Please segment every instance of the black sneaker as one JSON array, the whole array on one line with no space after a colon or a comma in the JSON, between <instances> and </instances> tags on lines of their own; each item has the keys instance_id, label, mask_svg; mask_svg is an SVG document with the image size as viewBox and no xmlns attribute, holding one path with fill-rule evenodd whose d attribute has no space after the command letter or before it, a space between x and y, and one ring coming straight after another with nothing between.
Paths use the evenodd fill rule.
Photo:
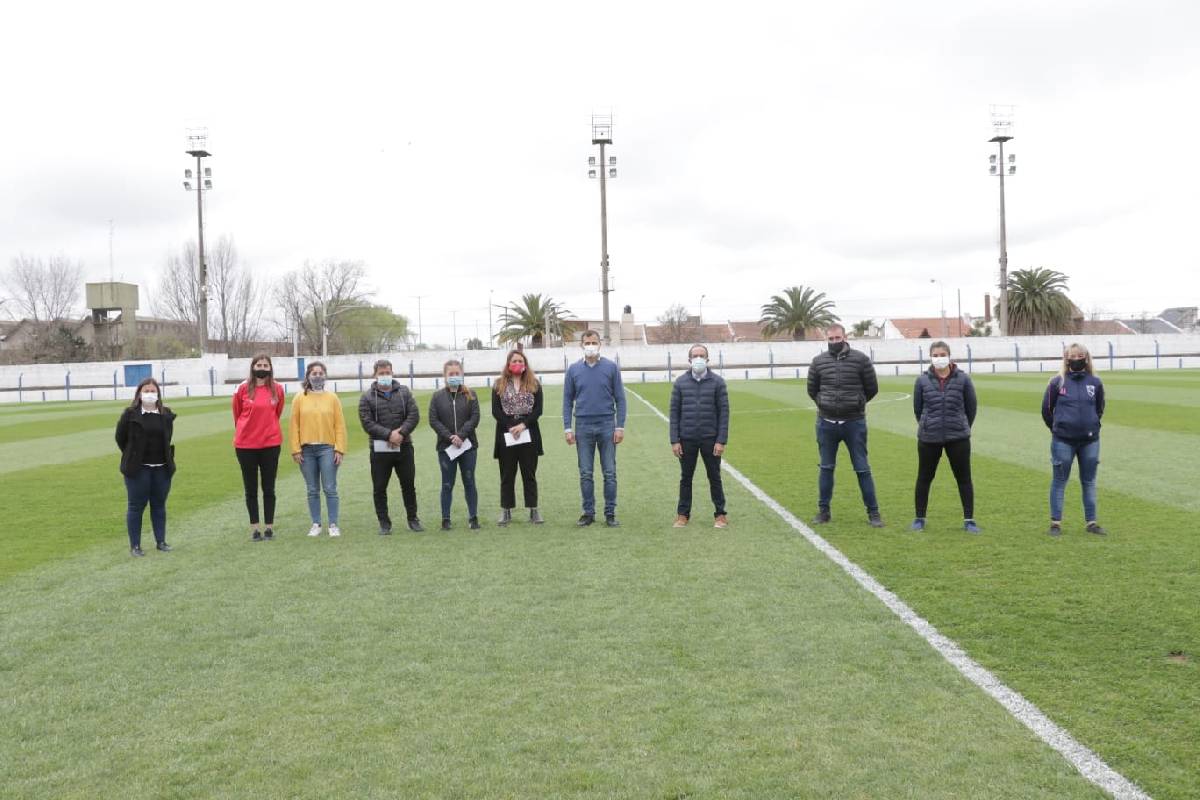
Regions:
<instances>
[{"instance_id":1,"label":"black sneaker","mask_svg":"<svg viewBox=\"0 0 1200 800\"><path fill-rule=\"evenodd\" d=\"M1092 534L1102 536L1106 535L1107 531L1096 522L1091 522L1086 525L1086 531Z\"/></svg>"},{"instance_id":2,"label":"black sneaker","mask_svg":"<svg viewBox=\"0 0 1200 800\"><path fill-rule=\"evenodd\" d=\"M1047 535L1054 537L1059 537L1061 534L1061 524L1052 521L1047 531Z\"/></svg>"},{"instance_id":3,"label":"black sneaker","mask_svg":"<svg viewBox=\"0 0 1200 800\"><path fill-rule=\"evenodd\" d=\"M581 515L576 523L578 527L584 527L592 525L595 520L594 514L588 514L586 513Z\"/></svg>"},{"instance_id":4,"label":"black sneaker","mask_svg":"<svg viewBox=\"0 0 1200 800\"><path fill-rule=\"evenodd\" d=\"M169 552L173 549L165 542L161 542L156 544L156 549L163 552Z\"/></svg>"},{"instance_id":5,"label":"black sneaker","mask_svg":"<svg viewBox=\"0 0 1200 800\"><path fill-rule=\"evenodd\" d=\"M263 537L265 541L274 541L274 532L272 528L268 528L263 532Z\"/></svg>"},{"instance_id":6,"label":"black sneaker","mask_svg":"<svg viewBox=\"0 0 1200 800\"><path fill-rule=\"evenodd\" d=\"M414 517L414 518L409 519L407 523L410 530L414 532L422 532L425 530L419 519Z\"/></svg>"},{"instance_id":7,"label":"black sneaker","mask_svg":"<svg viewBox=\"0 0 1200 800\"><path fill-rule=\"evenodd\" d=\"M259 542L263 541L263 537L262 533L258 530L253 530L251 538L252 542Z\"/></svg>"},{"instance_id":8,"label":"black sneaker","mask_svg":"<svg viewBox=\"0 0 1200 800\"><path fill-rule=\"evenodd\" d=\"M392 535L392 524L390 519L384 519L379 521L379 535L383 536Z\"/></svg>"},{"instance_id":9,"label":"black sneaker","mask_svg":"<svg viewBox=\"0 0 1200 800\"><path fill-rule=\"evenodd\" d=\"M497 525L501 527L505 527L508 526L512 518L512 509L502 508L502 512L498 520Z\"/></svg>"},{"instance_id":10,"label":"black sneaker","mask_svg":"<svg viewBox=\"0 0 1200 800\"><path fill-rule=\"evenodd\" d=\"M885 524L881 518L881 515L877 512L868 515L868 519L869 525L873 528L881 528L885 527Z\"/></svg>"},{"instance_id":11,"label":"black sneaker","mask_svg":"<svg viewBox=\"0 0 1200 800\"><path fill-rule=\"evenodd\" d=\"M815 525L828 524L831 520L831 515L829 509L821 509L816 516L812 519L811 524Z\"/></svg>"},{"instance_id":12,"label":"black sneaker","mask_svg":"<svg viewBox=\"0 0 1200 800\"><path fill-rule=\"evenodd\" d=\"M447 519L443 519L441 522L441 531L448 531L452 529L451 520Z\"/></svg>"},{"instance_id":13,"label":"black sneaker","mask_svg":"<svg viewBox=\"0 0 1200 800\"><path fill-rule=\"evenodd\" d=\"M613 514L605 516L605 523L607 527L612 528L620 527L620 523Z\"/></svg>"},{"instance_id":14,"label":"black sneaker","mask_svg":"<svg viewBox=\"0 0 1200 800\"><path fill-rule=\"evenodd\" d=\"M471 517L469 520L469 528L472 530L480 530L481 526L477 517Z\"/></svg>"},{"instance_id":15,"label":"black sneaker","mask_svg":"<svg viewBox=\"0 0 1200 800\"><path fill-rule=\"evenodd\" d=\"M145 554L143 550L139 547L132 547L130 550L130 555L133 557L143 557Z\"/></svg>"},{"instance_id":16,"label":"black sneaker","mask_svg":"<svg viewBox=\"0 0 1200 800\"><path fill-rule=\"evenodd\" d=\"M538 508L531 508L530 511L530 521L532 524L539 525L544 523L544 520L540 514Z\"/></svg>"}]
</instances>

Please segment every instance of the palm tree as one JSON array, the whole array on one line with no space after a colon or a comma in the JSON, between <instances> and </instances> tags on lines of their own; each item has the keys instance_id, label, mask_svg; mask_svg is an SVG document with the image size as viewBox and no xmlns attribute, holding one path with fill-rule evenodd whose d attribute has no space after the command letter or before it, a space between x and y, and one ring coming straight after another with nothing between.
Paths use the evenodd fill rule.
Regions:
<instances>
[{"instance_id":1,"label":"palm tree","mask_svg":"<svg viewBox=\"0 0 1200 800\"><path fill-rule=\"evenodd\" d=\"M872 318L855 323L852 328L852 333L855 338L862 338L868 336L874 323Z\"/></svg>"},{"instance_id":2,"label":"palm tree","mask_svg":"<svg viewBox=\"0 0 1200 800\"><path fill-rule=\"evenodd\" d=\"M1008 277L1009 335L1035 335L1059 333L1071 332L1074 306L1065 293L1068 282L1067 275L1044 267L1012 271Z\"/></svg>"},{"instance_id":3,"label":"palm tree","mask_svg":"<svg viewBox=\"0 0 1200 800\"><path fill-rule=\"evenodd\" d=\"M759 322L764 335L772 336L782 333L789 333L794 341L804 340L807 329L822 328L836 321L836 317L831 313L834 306L833 301L825 299L825 293L815 293L813 289L794 286L784 290L783 295L773 295L770 303L762 306L762 316Z\"/></svg>"},{"instance_id":4,"label":"palm tree","mask_svg":"<svg viewBox=\"0 0 1200 800\"><path fill-rule=\"evenodd\" d=\"M497 341L501 343L515 343L527 337L531 337L531 347L546 347L547 333L561 335L563 322L574 315L548 296L544 298L540 294L525 294L519 303L513 302L503 311L505 323L497 335Z\"/></svg>"}]
</instances>

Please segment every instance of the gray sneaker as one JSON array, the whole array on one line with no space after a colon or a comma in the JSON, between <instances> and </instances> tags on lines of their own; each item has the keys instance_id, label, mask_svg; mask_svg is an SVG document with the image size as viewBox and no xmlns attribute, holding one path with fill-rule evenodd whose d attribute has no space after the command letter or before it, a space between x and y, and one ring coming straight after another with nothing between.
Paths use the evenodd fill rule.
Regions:
<instances>
[{"instance_id":1,"label":"gray sneaker","mask_svg":"<svg viewBox=\"0 0 1200 800\"><path fill-rule=\"evenodd\" d=\"M510 523L512 518L512 510L505 508L502 511L497 523L499 526L504 527Z\"/></svg>"},{"instance_id":2,"label":"gray sneaker","mask_svg":"<svg viewBox=\"0 0 1200 800\"><path fill-rule=\"evenodd\" d=\"M869 525L873 528L882 528L886 525L881 518L881 515L877 512L868 515Z\"/></svg>"},{"instance_id":3,"label":"gray sneaker","mask_svg":"<svg viewBox=\"0 0 1200 800\"><path fill-rule=\"evenodd\" d=\"M812 519L811 524L816 525L825 524L831 522L831 515L829 509L823 509L818 511L817 515Z\"/></svg>"},{"instance_id":4,"label":"gray sneaker","mask_svg":"<svg viewBox=\"0 0 1200 800\"><path fill-rule=\"evenodd\" d=\"M532 524L539 525L544 523L544 520L540 514L539 510L536 508L530 508L530 521Z\"/></svg>"}]
</instances>

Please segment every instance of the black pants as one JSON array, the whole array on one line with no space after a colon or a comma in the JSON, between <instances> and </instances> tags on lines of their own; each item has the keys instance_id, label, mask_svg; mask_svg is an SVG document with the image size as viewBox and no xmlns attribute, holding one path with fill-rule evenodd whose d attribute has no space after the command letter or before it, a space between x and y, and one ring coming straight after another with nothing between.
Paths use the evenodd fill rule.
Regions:
<instances>
[{"instance_id":1,"label":"black pants","mask_svg":"<svg viewBox=\"0 0 1200 800\"><path fill-rule=\"evenodd\" d=\"M245 499L250 524L259 525L258 480L261 471L264 522L269 527L273 525L276 500L275 489L281 446L260 449L252 449L236 448L236 454L241 470L245 492Z\"/></svg>"},{"instance_id":2,"label":"black pants","mask_svg":"<svg viewBox=\"0 0 1200 800\"><path fill-rule=\"evenodd\" d=\"M500 454L499 461L501 488L501 508L506 509L516 508L515 487L516 476L519 467L522 479L525 508L538 508L538 488L536 478L536 472L539 458L535 444L530 443L506 448Z\"/></svg>"},{"instance_id":3,"label":"black pants","mask_svg":"<svg viewBox=\"0 0 1200 800\"><path fill-rule=\"evenodd\" d=\"M915 517L922 518L926 517L930 487L935 476L943 450L948 458L957 485L965 519L973 519L974 495L970 464L970 438L944 443L930 443L918 442L918 473L915 490Z\"/></svg>"},{"instance_id":4,"label":"black pants","mask_svg":"<svg viewBox=\"0 0 1200 800\"><path fill-rule=\"evenodd\" d=\"M415 485L415 465L414 450L412 444L406 441L397 452L371 452L370 465L374 492L373 496L376 514L379 521L390 526L391 520L389 515L387 491L394 472L399 479L402 496L408 521L418 519Z\"/></svg>"},{"instance_id":5,"label":"black pants","mask_svg":"<svg viewBox=\"0 0 1200 800\"><path fill-rule=\"evenodd\" d=\"M726 514L721 471L721 457L714 454L715 440L704 441L682 441L681 474L677 514L690 517L692 501L692 484L698 456L703 460L709 484L711 499L715 508L714 517Z\"/></svg>"}]
</instances>

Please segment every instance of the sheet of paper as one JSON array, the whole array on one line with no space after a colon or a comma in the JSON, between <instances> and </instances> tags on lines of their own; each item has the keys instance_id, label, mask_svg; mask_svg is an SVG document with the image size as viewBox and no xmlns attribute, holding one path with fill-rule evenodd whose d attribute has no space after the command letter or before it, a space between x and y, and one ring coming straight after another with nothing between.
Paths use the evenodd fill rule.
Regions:
<instances>
[{"instance_id":1,"label":"sheet of paper","mask_svg":"<svg viewBox=\"0 0 1200 800\"><path fill-rule=\"evenodd\" d=\"M461 446L457 447L450 445L445 451L447 455L451 460L455 460L463 453L469 450L473 447L472 442L468 439L463 439Z\"/></svg>"},{"instance_id":2,"label":"sheet of paper","mask_svg":"<svg viewBox=\"0 0 1200 800\"><path fill-rule=\"evenodd\" d=\"M507 447L518 445L531 443L531 436L530 432L526 427L519 435L515 436L507 431L504 435L505 442Z\"/></svg>"},{"instance_id":3,"label":"sheet of paper","mask_svg":"<svg viewBox=\"0 0 1200 800\"><path fill-rule=\"evenodd\" d=\"M372 439L372 447L375 452L399 452L401 446L392 446L388 440L384 440Z\"/></svg>"}]
</instances>

